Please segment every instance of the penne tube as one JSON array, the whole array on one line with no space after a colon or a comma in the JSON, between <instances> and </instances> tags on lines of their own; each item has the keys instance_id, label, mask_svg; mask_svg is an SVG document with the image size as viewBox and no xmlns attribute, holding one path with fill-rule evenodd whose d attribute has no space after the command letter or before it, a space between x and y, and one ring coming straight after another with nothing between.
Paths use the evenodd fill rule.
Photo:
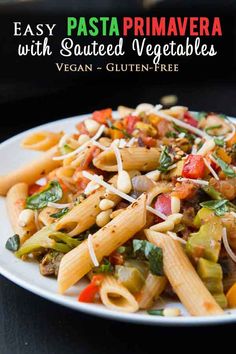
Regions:
<instances>
[{"instance_id":1,"label":"penne tube","mask_svg":"<svg viewBox=\"0 0 236 354\"><path fill-rule=\"evenodd\" d=\"M116 249L127 241L139 231L146 223L146 195L144 194L133 203L123 212L117 216L93 235L91 241L98 262L101 262L104 256L108 256ZM94 267L94 265L90 255L88 241L86 240L63 257L60 265L58 277L58 289L60 293L64 293L67 289L73 285L78 281Z\"/></svg>"},{"instance_id":2,"label":"penne tube","mask_svg":"<svg viewBox=\"0 0 236 354\"><path fill-rule=\"evenodd\" d=\"M112 276L106 276L102 282L100 289L100 297L103 304L103 305L112 310L114 310L124 312L134 312L138 311L139 306L136 300L132 294L122 285Z\"/></svg>"},{"instance_id":3,"label":"penne tube","mask_svg":"<svg viewBox=\"0 0 236 354\"><path fill-rule=\"evenodd\" d=\"M53 223L54 223L56 219L50 216L51 215L58 212L58 209L51 207L46 207L41 210L38 216L39 223L40 221L44 226L48 226Z\"/></svg>"},{"instance_id":4,"label":"penne tube","mask_svg":"<svg viewBox=\"0 0 236 354\"><path fill-rule=\"evenodd\" d=\"M25 183L19 183L15 185L8 191L6 199L7 210L14 233L19 235L21 242L24 242L35 230L35 226L33 222L29 224L24 227L20 226L19 221L19 217L22 211L24 210L25 206L25 201L28 194L28 185Z\"/></svg>"},{"instance_id":5,"label":"penne tube","mask_svg":"<svg viewBox=\"0 0 236 354\"><path fill-rule=\"evenodd\" d=\"M18 169L11 172L6 175L0 176L0 195L6 195L7 191L14 185L21 182L27 183L28 185L32 184L47 174L54 169L60 166L60 161L54 161L51 157L58 155L57 147L53 147L53 148L44 153L37 159L30 162L23 166Z\"/></svg>"},{"instance_id":6,"label":"penne tube","mask_svg":"<svg viewBox=\"0 0 236 354\"><path fill-rule=\"evenodd\" d=\"M58 133L56 133L48 131L42 131L40 132L35 132L28 135L22 140L21 145L22 148L27 149L39 151L46 151L48 150L57 144L61 138L63 134L62 132Z\"/></svg>"},{"instance_id":7,"label":"penne tube","mask_svg":"<svg viewBox=\"0 0 236 354\"><path fill-rule=\"evenodd\" d=\"M223 311L210 293L204 285L178 241L172 239L169 235L160 233L150 230L146 230L146 235L149 241L162 248L163 253L164 269L165 274L178 297L189 313L194 316L200 316L219 315L223 314Z\"/></svg>"},{"instance_id":8,"label":"penne tube","mask_svg":"<svg viewBox=\"0 0 236 354\"><path fill-rule=\"evenodd\" d=\"M145 171L151 171L157 168L159 163L160 150L156 148L150 148L150 149L143 147L132 147L128 148L122 149L120 151L123 167L123 169L128 171L132 170ZM93 158L93 164L98 168L105 171L114 172L118 170L116 157L113 150L102 151L97 157Z\"/></svg>"},{"instance_id":9,"label":"penne tube","mask_svg":"<svg viewBox=\"0 0 236 354\"><path fill-rule=\"evenodd\" d=\"M80 235L79 234L88 229L95 224L97 215L102 211L99 207L100 202L106 193L105 188L101 187L89 196L79 204L74 207L63 217L57 222L55 226L57 231L64 229L69 230L68 235L72 236ZM119 196L113 194L109 194L109 199L113 201L115 206L121 199ZM117 176L114 176L109 182L112 184L116 183Z\"/></svg>"},{"instance_id":10,"label":"penne tube","mask_svg":"<svg viewBox=\"0 0 236 354\"><path fill-rule=\"evenodd\" d=\"M161 294L164 290L167 284L167 280L165 276L156 276L150 273L149 273L145 282L145 283L138 296L138 300L139 308L141 309L145 309L150 308L153 304L154 300L156 300Z\"/></svg>"}]
</instances>

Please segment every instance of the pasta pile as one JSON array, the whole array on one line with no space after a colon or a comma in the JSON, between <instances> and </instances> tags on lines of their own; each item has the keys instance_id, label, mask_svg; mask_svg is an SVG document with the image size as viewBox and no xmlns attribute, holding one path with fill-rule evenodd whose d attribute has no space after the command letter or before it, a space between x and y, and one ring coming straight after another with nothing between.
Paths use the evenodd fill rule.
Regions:
<instances>
[{"instance_id":1,"label":"pasta pile","mask_svg":"<svg viewBox=\"0 0 236 354\"><path fill-rule=\"evenodd\" d=\"M38 159L0 178L0 194L5 195L10 220L15 234L7 240L6 247L22 260L34 259L39 263L40 273L45 276L56 276L58 284L58 291L62 294L86 276L89 283L78 295L78 302L100 303L112 310L127 312L146 310L150 315L167 316L181 316L180 308L169 308L165 306L165 298L178 298L191 316L222 315L224 309L236 307L236 174L236 127L225 115L213 113L191 113L187 107L179 106L163 109L160 105L140 104L135 109L119 106L117 118L109 108L94 112L91 116L76 125L77 131L72 135L44 131L32 133L21 142L22 148L43 151Z\"/></svg>"}]
</instances>

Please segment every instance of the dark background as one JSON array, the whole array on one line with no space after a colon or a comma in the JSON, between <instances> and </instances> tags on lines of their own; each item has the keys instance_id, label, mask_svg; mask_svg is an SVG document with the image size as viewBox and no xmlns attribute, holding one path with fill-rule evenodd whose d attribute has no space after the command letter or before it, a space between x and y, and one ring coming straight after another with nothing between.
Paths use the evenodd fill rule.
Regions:
<instances>
[{"instance_id":1,"label":"dark background","mask_svg":"<svg viewBox=\"0 0 236 354\"><path fill-rule=\"evenodd\" d=\"M178 103L189 106L193 110L216 111L236 116L236 2L215 0L183 1L164 1L145 9L142 1L94 0L52 0L50 1L0 1L0 108L1 126L0 137L1 141L25 129L53 120L89 112L109 106L113 108L120 104L134 106L140 102L158 103L161 96L168 94L176 94L179 99ZM86 16L136 16L220 16L223 27L223 38L211 39L219 52L215 58L184 58L180 60L180 74L172 73L124 73L114 74L102 72L63 74L56 71L54 63L58 61L67 62L65 58L20 58L16 56L17 39L12 36L13 29L12 21L20 21L30 23L57 23L57 35L52 39L56 48L65 34L66 16ZM160 342L168 348L173 344L182 350L187 349L186 338L192 338L193 348L196 344L202 349L203 342L213 343L225 336L230 338L236 330L235 325L229 325L201 328L172 328L150 327L109 321L88 316L56 305L27 292L0 276L0 354L10 354L87 353L152 353L160 350ZM130 55L126 57L126 62L135 62L135 58ZM100 64L99 59L91 58L91 63ZM141 58L143 63L148 62L147 58ZM74 58L76 63L83 60ZM175 58L166 62L176 62Z\"/></svg>"}]
</instances>

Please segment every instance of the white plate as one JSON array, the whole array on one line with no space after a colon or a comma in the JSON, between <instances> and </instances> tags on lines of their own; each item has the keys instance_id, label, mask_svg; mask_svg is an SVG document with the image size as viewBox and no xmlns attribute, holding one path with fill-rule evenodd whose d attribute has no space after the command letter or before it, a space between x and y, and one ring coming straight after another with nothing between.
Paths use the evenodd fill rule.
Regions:
<instances>
[{"instance_id":1,"label":"white plate","mask_svg":"<svg viewBox=\"0 0 236 354\"><path fill-rule=\"evenodd\" d=\"M201 317L190 317L179 303L169 303L168 306L180 307L184 316L176 318L168 318L148 315L144 312L131 314L121 313L109 310L101 305L80 303L76 300L80 291L86 283L84 279L79 284L70 289L67 295L61 295L57 293L57 285L55 279L44 277L40 275L37 263L24 262L16 258L12 253L5 249L6 240L13 234L7 215L4 198L0 197L1 232L0 245L0 273L7 278L22 287L36 294L54 302L82 312L115 320L126 321L151 325L206 325L223 323L236 322L236 310L227 312L223 316ZM47 129L57 131L63 130L67 132L74 131L75 123L88 117L88 115L81 115L83 116L69 118L57 121L34 128L20 134L2 143L0 146L1 175L10 171L29 161L38 155L38 152L26 151L19 148L20 141L29 133L41 129ZM159 303L159 307L164 305Z\"/></svg>"}]
</instances>

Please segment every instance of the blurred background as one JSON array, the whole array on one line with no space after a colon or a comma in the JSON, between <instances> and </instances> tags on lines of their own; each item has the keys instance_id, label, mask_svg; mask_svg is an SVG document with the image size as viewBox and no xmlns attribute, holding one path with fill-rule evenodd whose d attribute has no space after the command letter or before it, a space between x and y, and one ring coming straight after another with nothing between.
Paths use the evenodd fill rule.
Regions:
<instances>
[{"instance_id":1,"label":"blurred background","mask_svg":"<svg viewBox=\"0 0 236 354\"><path fill-rule=\"evenodd\" d=\"M110 107L115 108L120 104L134 106L140 102L158 103L163 95L175 94L178 98L178 104L187 105L194 110L217 111L236 116L235 98L236 92L236 1L224 0L200 0L196 1L190 0L128 0L124 1L110 0L15 0L10 1L0 0L0 110L2 118L1 132L0 136L1 140L30 127L49 121L89 112L99 108ZM17 45L22 38L13 36L13 21L21 21L25 23L57 23L55 35L51 41L54 52L57 52L62 38L66 36L66 16L125 16L220 16L223 29L223 38L202 38L204 43L213 43L218 51L218 55L214 57L181 58L177 59L168 58L166 62L179 63L180 69L179 73L110 73L102 71L85 73L59 73L56 69L54 62L69 62L101 64L112 59L92 57L88 59L78 58L66 59L55 54L50 57L17 57ZM138 62L147 63L152 60L146 57L138 58L128 50L123 62L133 63ZM92 40L82 36L79 40L81 44ZM154 38L152 42L160 43L169 39ZM98 41L112 41L112 37L108 39L98 38ZM130 45L131 37L126 45Z\"/></svg>"}]
</instances>

